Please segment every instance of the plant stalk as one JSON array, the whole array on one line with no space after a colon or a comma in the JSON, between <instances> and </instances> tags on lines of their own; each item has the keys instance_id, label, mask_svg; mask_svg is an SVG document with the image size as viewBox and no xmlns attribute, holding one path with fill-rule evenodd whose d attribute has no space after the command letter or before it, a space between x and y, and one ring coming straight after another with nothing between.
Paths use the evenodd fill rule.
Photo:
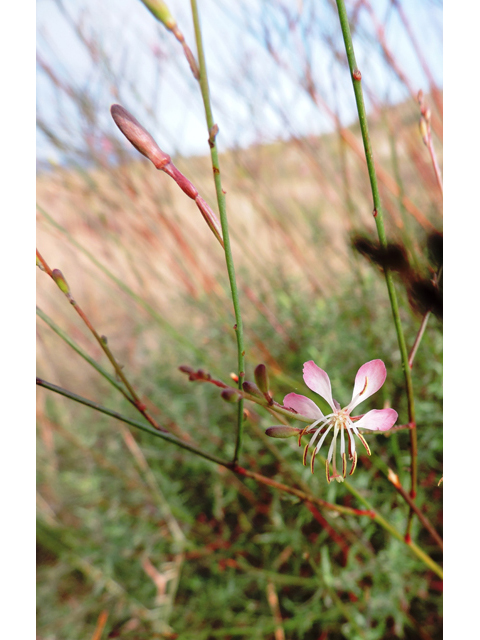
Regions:
<instances>
[{"instance_id":1,"label":"plant stalk","mask_svg":"<svg viewBox=\"0 0 480 640\"><path fill-rule=\"evenodd\" d=\"M206 119L209 135L209 141L216 193L224 244L224 249L227 269L230 285L235 317L235 329L237 342L238 360L238 386L241 390L245 372L245 353L243 327L240 309L240 304L230 240L226 208L225 193L222 188L219 160L216 139L218 128L214 121L211 104L205 56L198 9L197 0L191 0L191 4L197 48L199 73L199 82L205 110ZM243 431L243 398L238 403L237 429L236 440L233 462L237 462L241 451Z\"/></svg>"},{"instance_id":2,"label":"plant stalk","mask_svg":"<svg viewBox=\"0 0 480 640\"><path fill-rule=\"evenodd\" d=\"M380 244L383 248L387 247L387 242L373 153L369 132L361 82L361 73L357 67L350 28L344 0L336 0L347 57L353 85L368 171L370 182L374 208L373 212ZM400 317L398 302L391 271L385 267L385 277L401 357L407 395L408 413L409 424L411 425L410 434L411 464L411 485L410 496L415 499L417 488L417 438L413 386L407 348ZM413 510L410 510L406 536L409 540Z\"/></svg>"}]
</instances>

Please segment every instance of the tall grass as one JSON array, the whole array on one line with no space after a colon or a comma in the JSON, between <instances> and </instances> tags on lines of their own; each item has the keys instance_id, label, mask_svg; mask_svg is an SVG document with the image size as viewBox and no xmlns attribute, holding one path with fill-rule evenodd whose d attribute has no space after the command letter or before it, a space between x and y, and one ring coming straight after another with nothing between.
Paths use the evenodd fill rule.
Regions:
<instances>
[{"instance_id":1,"label":"tall grass","mask_svg":"<svg viewBox=\"0 0 480 640\"><path fill-rule=\"evenodd\" d=\"M195 206L175 182L130 150L106 120L111 101L123 103L144 125L159 108L134 83L113 53L59 2L78 41L91 58L98 88L79 86L55 61L39 56L39 70L59 108L58 115L39 107L39 127L63 162L38 173L38 271L38 373L42 388L38 394L38 635L42 638L349 638L441 638L441 418L441 165L441 91L402 3L393 3L385 18L398 20L424 76L420 87L386 39L376 6L359 2L347 7L355 47L362 43L359 61L386 235L383 247L377 244L369 179L358 124L346 125L346 102L355 103L334 4L267 2L262 12L221 3L199 18L196 36L182 6L174 17L160 4L144 2L162 22L156 37L166 62L152 54L154 74L165 75L186 100L188 86L202 84L208 124L203 126L206 155L178 156L166 122L153 137L213 210L217 201L228 259ZM365 409L393 407L400 417L391 432L366 434L372 454L360 453L356 471L345 483L328 483L320 467L314 475L303 465L297 439L277 440L267 437L265 429L286 420L294 427L306 426L281 409L283 395L293 391L314 398L302 381L302 364L312 359L329 374L336 400L347 403L358 366L377 357L386 362L387 381ZM258 122L258 139L246 149L224 138L222 122L238 85L251 122ZM384 276L386 270L398 299L399 317L410 361L418 443L411 447L412 416ZM264 64L277 69L278 86L252 84L262 75L255 64L248 70L248 41L253 37L263 46ZM236 67L224 37L205 17L241 24L245 38ZM296 105L309 104L309 115L334 126L328 134L305 135L292 113ZM264 140L260 106L283 124L282 139ZM66 107L82 121L83 137L73 140L57 117ZM209 56L210 47L224 54L224 66L232 75L218 84ZM269 393L253 396L255 375L261 362L267 366ZM327 45L333 60L328 77L318 56L318 44ZM395 106L384 100L383 84L403 100ZM295 97L281 93L285 78L297 88ZM154 19L139 2L131 7L146 21ZM238 304L243 321L244 341L238 342ZM410 488L413 464L418 468L418 486ZM232 261L237 302L232 305ZM386 81L374 73L381 60ZM205 89L209 78L213 107Z\"/></svg>"}]
</instances>

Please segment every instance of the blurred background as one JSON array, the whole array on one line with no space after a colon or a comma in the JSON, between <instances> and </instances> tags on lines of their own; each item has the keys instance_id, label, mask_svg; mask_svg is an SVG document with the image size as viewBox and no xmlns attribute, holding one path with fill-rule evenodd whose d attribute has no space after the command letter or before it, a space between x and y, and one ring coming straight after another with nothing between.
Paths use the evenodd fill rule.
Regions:
<instances>
[{"instance_id":1,"label":"blurred background","mask_svg":"<svg viewBox=\"0 0 480 640\"><path fill-rule=\"evenodd\" d=\"M304 506L144 434L133 433L111 420L42 390L38 391L38 638L149 637L350 638L441 638L440 587L437 578L367 518L338 517L327 511L318 519ZM61 269L76 299L115 354L156 419L174 433L223 458L233 455L235 411L221 400L217 389L191 382L177 370L179 365L199 366L226 381L237 366L233 314L224 257L193 202L172 181L129 146L110 118L110 104L120 102L146 127L215 211L216 203L201 94L178 42L139 2L37 0L37 247L51 268ZM401 364L383 274L357 247L376 238L369 182L335 2L225 2L205 0L200 7L218 145L245 328L248 380L259 362L267 364L275 400L292 391L309 395L301 377L303 362L312 359L331 376L335 399L348 403L356 370L367 360L382 358L388 367L387 383L368 408L390 405L399 412L399 424L407 421ZM396 277L407 342L411 348L429 305L411 284L430 281L441 264L437 247L442 228L442 195L419 129L419 90L431 111L432 141L442 165L442 3L431 0L374 0L347 3L367 107L388 237L400 247L410 268ZM106 367L101 350L48 276L38 271L38 376L132 417L133 409L59 336L61 330ZM419 430L420 502L436 527L441 529L441 316L432 313L413 368ZM273 418L253 406L245 433L245 466L283 482L307 482L311 491L329 501L358 507L342 485L327 485L321 468L315 476L301 466L301 452L291 440L273 442L263 435ZM394 467L406 487L409 481L408 434L371 437L372 458L361 456L353 481L402 531L408 513L379 471L384 463ZM189 46L196 52L190 6L186 0L168 3ZM429 535L418 527L414 535L433 558L437 552Z\"/></svg>"}]
</instances>

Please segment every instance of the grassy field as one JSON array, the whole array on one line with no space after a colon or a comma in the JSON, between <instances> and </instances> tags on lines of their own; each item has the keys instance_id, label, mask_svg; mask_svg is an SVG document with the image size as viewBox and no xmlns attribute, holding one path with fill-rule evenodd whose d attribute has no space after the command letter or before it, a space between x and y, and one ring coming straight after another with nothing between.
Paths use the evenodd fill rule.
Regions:
<instances>
[{"instance_id":1,"label":"grassy field","mask_svg":"<svg viewBox=\"0 0 480 640\"><path fill-rule=\"evenodd\" d=\"M365 434L373 455L359 449L358 469L343 483L327 483L319 455L315 475L304 465L297 439L275 440L264 434L279 419L265 408L248 401L240 463L247 476L39 387L38 391L37 576L37 637L41 640L124 638L315 640L438 639L442 638L442 582L435 567L442 562L437 533L442 529L442 321L428 286L438 273L442 199L430 157L418 129L420 106L411 98L406 103L372 110L370 124L388 238L410 266L393 272L408 350L412 349L422 323L426 323L412 367L418 437L418 489L416 503L427 524L415 515L410 535L419 552L403 540L409 516L408 504L387 476L391 468L408 491L412 461L404 376L382 265L357 248L377 242L368 175L357 125L320 136L302 137L223 152L220 159L245 332L247 381L253 381L257 364L267 365L270 392L279 404L290 391L316 399L302 380L302 364L312 359L330 375L334 396L344 407L350 400L355 373L364 362L380 358L388 369L386 384L361 410L391 407L398 411L397 431ZM116 358L153 419L177 439L224 461L233 459L238 406L225 402L217 385L188 379L178 366L202 369L230 386L237 364L234 318L223 253L194 204L169 177L143 159L123 153L107 163L101 156L87 167L53 166L37 176L37 247L48 266L62 271L74 299ZM117 389L122 386L100 346L48 274L38 269L38 377L128 417L148 424ZM214 210L216 199L209 157L174 157L175 163ZM437 158L441 166L441 93L427 95ZM87 355L112 377L109 381L86 361Z\"/></svg>"}]
</instances>

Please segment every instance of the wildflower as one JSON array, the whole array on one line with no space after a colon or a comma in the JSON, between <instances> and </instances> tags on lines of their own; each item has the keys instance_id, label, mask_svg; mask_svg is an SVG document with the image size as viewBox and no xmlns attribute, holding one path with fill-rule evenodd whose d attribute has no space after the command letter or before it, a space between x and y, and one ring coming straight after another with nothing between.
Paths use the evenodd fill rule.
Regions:
<instances>
[{"instance_id":1,"label":"wildflower","mask_svg":"<svg viewBox=\"0 0 480 640\"><path fill-rule=\"evenodd\" d=\"M326 464L327 482L333 478L342 483L346 475L347 462L345 448L345 431L347 431L349 459L352 463L349 475L353 475L357 462L354 434L359 438L370 456L370 448L358 429L364 429L385 431L391 428L397 420L398 414L394 409L371 410L363 416L351 417L351 412L362 402L381 388L386 378L386 368L382 360L377 359L366 363L360 367L356 375L352 399L348 405L342 409L337 401L333 399L330 380L326 372L319 368L312 360L304 363L303 376L305 382L310 389L321 396L331 407L332 413L324 415L317 405L307 397L294 393L289 393L283 400L286 407L315 421L299 433L299 447L303 434L314 433L304 451L303 462L305 466L308 448L314 445L317 439L321 436L311 455L311 469L313 474L314 460L329 432L333 429L333 438L328 453ZM342 472L338 472L336 466L337 436L341 433L340 446L340 455L342 462ZM333 475L330 474L330 464L333 460Z\"/></svg>"}]
</instances>

